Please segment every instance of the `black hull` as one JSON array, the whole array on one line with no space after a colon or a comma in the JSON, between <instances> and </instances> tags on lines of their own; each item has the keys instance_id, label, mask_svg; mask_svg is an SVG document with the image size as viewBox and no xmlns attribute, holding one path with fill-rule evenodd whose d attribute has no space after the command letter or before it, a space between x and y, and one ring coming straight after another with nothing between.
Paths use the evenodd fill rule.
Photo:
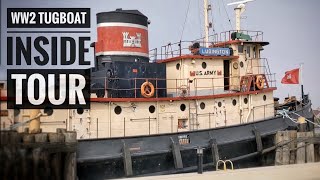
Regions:
<instances>
[{"instance_id":1,"label":"black hull","mask_svg":"<svg viewBox=\"0 0 320 180\"><path fill-rule=\"evenodd\" d=\"M272 152L262 154L258 149L255 132L261 135L263 149L274 146L274 134L278 131L297 128L297 124L286 118L280 117L240 125L197 131L146 136L100 139L80 140L78 144L77 156L77 171L79 179L95 179L118 178L126 176L124 161L125 161L123 148L124 146L130 149L132 164L132 176L166 174L196 171L197 167L197 156L195 148L200 147L204 148L203 161L205 170L214 170L215 166L215 161L213 150L213 142L217 142L219 159L232 159L235 168L243 168L270 165L274 164L274 153ZM311 109L310 101L302 110L295 112L309 119L313 119L313 115ZM188 135L190 140L190 144L179 145L179 136ZM179 154L173 153L176 150L181 153L181 159ZM293 113L290 117L297 118ZM183 165L178 164L180 159Z\"/></svg>"}]
</instances>

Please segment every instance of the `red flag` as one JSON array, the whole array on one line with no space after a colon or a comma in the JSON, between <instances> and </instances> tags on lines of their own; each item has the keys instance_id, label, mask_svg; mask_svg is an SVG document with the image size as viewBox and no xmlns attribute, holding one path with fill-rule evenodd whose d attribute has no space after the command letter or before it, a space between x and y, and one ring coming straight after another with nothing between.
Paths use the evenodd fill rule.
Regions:
<instances>
[{"instance_id":1,"label":"red flag","mask_svg":"<svg viewBox=\"0 0 320 180\"><path fill-rule=\"evenodd\" d=\"M299 68L295 69L294 69L286 72L284 77L282 79L281 83L284 84L299 84Z\"/></svg>"}]
</instances>

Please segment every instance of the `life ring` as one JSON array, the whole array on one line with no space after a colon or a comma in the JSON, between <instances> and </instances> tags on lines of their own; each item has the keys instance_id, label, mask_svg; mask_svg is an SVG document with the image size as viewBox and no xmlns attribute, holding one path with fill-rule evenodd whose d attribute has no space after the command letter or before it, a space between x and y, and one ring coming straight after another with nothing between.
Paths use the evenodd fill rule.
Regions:
<instances>
[{"instance_id":1,"label":"life ring","mask_svg":"<svg viewBox=\"0 0 320 180\"><path fill-rule=\"evenodd\" d=\"M186 85L182 85L181 87L180 85L179 92L179 96L182 97L186 97L188 94L188 86Z\"/></svg>"},{"instance_id":2,"label":"life ring","mask_svg":"<svg viewBox=\"0 0 320 180\"><path fill-rule=\"evenodd\" d=\"M141 95L144 97L149 98L153 96L155 92L155 90L154 86L151 82L148 81L144 82L141 86Z\"/></svg>"},{"instance_id":3,"label":"life ring","mask_svg":"<svg viewBox=\"0 0 320 180\"><path fill-rule=\"evenodd\" d=\"M263 76L261 75L257 75L256 78L256 85L258 89L262 90L264 88L265 80Z\"/></svg>"}]
</instances>

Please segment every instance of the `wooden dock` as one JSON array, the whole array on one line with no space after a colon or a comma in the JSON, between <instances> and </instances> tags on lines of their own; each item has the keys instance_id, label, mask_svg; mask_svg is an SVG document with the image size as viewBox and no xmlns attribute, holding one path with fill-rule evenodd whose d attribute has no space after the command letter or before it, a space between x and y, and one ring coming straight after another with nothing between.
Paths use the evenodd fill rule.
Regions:
<instances>
[{"instance_id":1,"label":"wooden dock","mask_svg":"<svg viewBox=\"0 0 320 180\"><path fill-rule=\"evenodd\" d=\"M137 178L129 178L135 180L173 180L177 179L182 180L203 180L212 179L235 180L284 180L288 179L293 180L320 180L320 163L309 163L307 164L297 164L277 166L273 166L254 168L242 169L223 171L216 171L204 172L203 174L191 173L179 174L171 175L153 176Z\"/></svg>"},{"instance_id":2,"label":"wooden dock","mask_svg":"<svg viewBox=\"0 0 320 180\"><path fill-rule=\"evenodd\" d=\"M63 179L68 180L76 180L76 147L77 143L76 136L76 132L69 132L62 129L57 129L57 133L37 133L33 134L27 133L19 133L15 131L0 131L0 135L1 139L0 144L0 161L1 165L0 172L0 179L31 179L38 180L42 179L49 180Z\"/></svg>"}]
</instances>

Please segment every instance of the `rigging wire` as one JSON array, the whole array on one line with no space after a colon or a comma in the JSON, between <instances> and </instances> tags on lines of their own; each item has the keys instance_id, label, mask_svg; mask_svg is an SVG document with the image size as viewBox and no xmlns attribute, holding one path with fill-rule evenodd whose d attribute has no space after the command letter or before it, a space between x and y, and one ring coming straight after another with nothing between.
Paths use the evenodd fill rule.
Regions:
<instances>
[{"instance_id":1,"label":"rigging wire","mask_svg":"<svg viewBox=\"0 0 320 180\"><path fill-rule=\"evenodd\" d=\"M218 9L219 15L221 18L222 20L221 7L220 9L221 4L219 0L217 1L218 3ZM225 30L223 23L220 21L220 23L219 23L222 29L222 32L226 31ZM222 3L223 3L223 2L222 1Z\"/></svg>"},{"instance_id":2,"label":"rigging wire","mask_svg":"<svg viewBox=\"0 0 320 180\"><path fill-rule=\"evenodd\" d=\"M191 0L189 0L189 1L186 13L184 22L183 27L181 34L180 41L182 40L183 35L186 23L188 15L191 2Z\"/></svg>"},{"instance_id":3,"label":"rigging wire","mask_svg":"<svg viewBox=\"0 0 320 180\"><path fill-rule=\"evenodd\" d=\"M226 8L226 6L222 1L223 6L228 18L229 24L230 22L231 29L233 29L233 27L231 21L229 17L229 15Z\"/></svg>"}]
</instances>

